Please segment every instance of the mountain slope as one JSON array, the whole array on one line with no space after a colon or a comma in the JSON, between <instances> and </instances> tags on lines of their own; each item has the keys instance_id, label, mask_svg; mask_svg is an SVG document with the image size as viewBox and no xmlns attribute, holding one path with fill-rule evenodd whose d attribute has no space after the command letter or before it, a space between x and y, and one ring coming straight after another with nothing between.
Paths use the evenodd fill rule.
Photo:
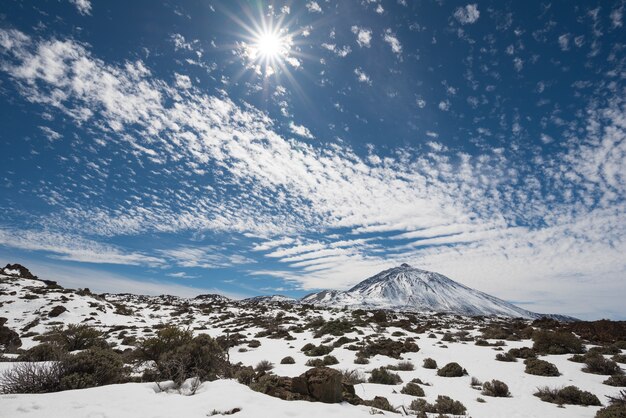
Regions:
<instances>
[{"instance_id":1,"label":"mountain slope","mask_svg":"<svg viewBox=\"0 0 626 418\"><path fill-rule=\"evenodd\" d=\"M326 290L306 296L300 301L304 303L320 304L330 306L342 306L372 308L399 309L421 311L444 312L465 315L495 315L511 317L536 318L545 316L562 319L572 319L563 316L538 314L518 307L510 303L482 292L470 288L452 280L438 273L417 269L405 263L400 266L386 270L359 283L347 291L330 291Z\"/></svg>"}]
</instances>

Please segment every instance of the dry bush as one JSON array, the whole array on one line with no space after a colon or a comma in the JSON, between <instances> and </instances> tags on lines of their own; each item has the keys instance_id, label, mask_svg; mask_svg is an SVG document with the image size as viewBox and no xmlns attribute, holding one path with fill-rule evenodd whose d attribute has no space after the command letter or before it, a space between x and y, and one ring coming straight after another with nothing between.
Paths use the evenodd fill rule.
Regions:
<instances>
[{"instance_id":1,"label":"dry bush","mask_svg":"<svg viewBox=\"0 0 626 418\"><path fill-rule=\"evenodd\" d=\"M409 382L402 388L400 392L403 394L419 397L425 396L425 392L424 391L418 384L411 382Z\"/></svg>"},{"instance_id":2,"label":"dry bush","mask_svg":"<svg viewBox=\"0 0 626 418\"><path fill-rule=\"evenodd\" d=\"M10 369L5 370L0 376L0 393L6 394L29 393L45 393L60 391L60 382L62 374L62 368L59 362L43 363L25 362L13 365Z\"/></svg>"},{"instance_id":3,"label":"dry bush","mask_svg":"<svg viewBox=\"0 0 626 418\"><path fill-rule=\"evenodd\" d=\"M560 373L557 367L553 364L543 360L530 358L524 361L525 366L525 372L529 374L541 376L559 376Z\"/></svg>"},{"instance_id":4,"label":"dry bush","mask_svg":"<svg viewBox=\"0 0 626 418\"><path fill-rule=\"evenodd\" d=\"M618 364L612 360L608 359L601 355L592 355L586 357L585 362L585 366L582 370L583 372L602 375L612 375L623 374L622 370Z\"/></svg>"},{"instance_id":5,"label":"dry bush","mask_svg":"<svg viewBox=\"0 0 626 418\"><path fill-rule=\"evenodd\" d=\"M355 369L349 370L341 370L342 376L342 383L350 385L354 385L366 382L365 376L359 371Z\"/></svg>"},{"instance_id":6,"label":"dry bush","mask_svg":"<svg viewBox=\"0 0 626 418\"><path fill-rule=\"evenodd\" d=\"M370 378L368 380L369 383L374 383L390 385L394 385L402 383L402 379L400 377L397 373L392 373L383 367L382 367L372 370Z\"/></svg>"},{"instance_id":7,"label":"dry bush","mask_svg":"<svg viewBox=\"0 0 626 418\"><path fill-rule=\"evenodd\" d=\"M555 331L539 330L534 332L532 338L534 343L532 348L537 352L545 354L580 354L584 352L584 347L581 340L572 333L567 331Z\"/></svg>"},{"instance_id":8,"label":"dry bush","mask_svg":"<svg viewBox=\"0 0 626 418\"><path fill-rule=\"evenodd\" d=\"M274 367L273 363L267 360L262 360L256 365L255 370L257 372L267 372L273 369Z\"/></svg>"},{"instance_id":9,"label":"dry bush","mask_svg":"<svg viewBox=\"0 0 626 418\"><path fill-rule=\"evenodd\" d=\"M423 362L423 368L430 369L436 369L437 367L437 363L434 359L430 358L426 358Z\"/></svg>"},{"instance_id":10,"label":"dry bush","mask_svg":"<svg viewBox=\"0 0 626 418\"><path fill-rule=\"evenodd\" d=\"M596 406L600 406L601 404L597 396L587 391L583 391L575 386L568 386L560 389L553 389L546 387L538 389L538 390L534 395L538 397L543 401L561 405L565 404L589 406L589 405Z\"/></svg>"},{"instance_id":11,"label":"dry bush","mask_svg":"<svg viewBox=\"0 0 626 418\"><path fill-rule=\"evenodd\" d=\"M456 362L452 362L447 364L436 372L438 376L447 377L460 377L467 374L467 371L463 368Z\"/></svg>"},{"instance_id":12,"label":"dry bush","mask_svg":"<svg viewBox=\"0 0 626 418\"><path fill-rule=\"evenodd\" d=\"M485 382L483 385L483 389L481 393L482 395L494 397L511 397L508 386L503 382L495 379L490 382Z\"/></svg>"}]
</instances>

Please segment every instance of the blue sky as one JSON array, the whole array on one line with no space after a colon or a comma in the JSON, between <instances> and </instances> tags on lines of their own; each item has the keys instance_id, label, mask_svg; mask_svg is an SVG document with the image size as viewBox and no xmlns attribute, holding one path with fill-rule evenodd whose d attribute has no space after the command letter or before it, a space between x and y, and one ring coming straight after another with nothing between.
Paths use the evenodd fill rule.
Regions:
<instances>
[{"instance_id":1,"label":"blue sky","mask_svg":"<svg viewBox=\"0 0 626 418\"><path fill-rule=\"evenodd\" d=\"M344 289L381 270L404 262L440 273L534 311L563 313L588 318L626 318L623 298L626 293L626 138L624 2L473 2L388 0L275 2L251 1L185 1L181 2L60 0L31 2L5 1L0 8L0 259L25 264L42 277L55 278L65 285L103 291L190 294L215 291L236 297L279 293L298 297L321 288Z\"/></svg>"}]
</instances>

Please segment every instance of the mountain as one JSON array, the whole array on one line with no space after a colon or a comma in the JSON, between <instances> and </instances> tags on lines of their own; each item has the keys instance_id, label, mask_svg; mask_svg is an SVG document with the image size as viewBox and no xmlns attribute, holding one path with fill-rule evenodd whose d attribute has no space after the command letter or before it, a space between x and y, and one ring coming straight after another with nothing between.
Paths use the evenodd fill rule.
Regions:
<instances>
[{"instance_id":1,"label":"mountain","mask_svg":"<svg viewBox=\"0 0 626 418\"><path fill-rule=\"evenodd\" d=\"M347 291L325 290L305 296L300 302L330 306L338 306L387 309L396 309L426 312L441 312L474 316L498 316L532 318L548 317L563 320L571 320L575 318L560 315L540 314L523 309L503 300L463 285L441 274L418 269L406 264L383 271L359 283Z\"/></svg>"}]
</instances>

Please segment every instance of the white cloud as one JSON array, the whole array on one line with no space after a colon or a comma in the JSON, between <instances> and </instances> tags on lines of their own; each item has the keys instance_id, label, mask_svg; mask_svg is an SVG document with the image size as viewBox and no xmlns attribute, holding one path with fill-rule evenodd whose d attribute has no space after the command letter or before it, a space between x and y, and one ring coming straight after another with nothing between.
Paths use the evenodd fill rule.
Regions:
<instances>
[{"instance_id":1,"label":"white cloud","mask_svg":"<svg viewBox=\"0 0 626 418\"><path fill-rule=\"evenodd\" d=\"M176 86L182 89L188 89L192 87L191 79L188 76L175 73L175 82Z\"/></svg>"},{"instance_id":2,"label":"white cloud","mask_svg":"<svg viewBox=\"0 0 626 418\"><path fill-rule=\"evenodd\" d=\"M357 80L362 83L364 83L370 85L372 84L370 77L359 67L356 67L354 71L355 75L357 76Z\"/></svg>"},{"instance_id":3,"label":"white cloud","mask_svg":"<svg viewBox=\"0 0 626 418\"><path fill-rule=\"evenodd\" d=\"M307 127L300 125L295 124L292 120L289 125L290 130L297 135L301 136L302 137L310 139L314 139L313 135Z\"/></svg>"},{"instance_id":4,"label":"white cloud","mask_svg":"<svg viewBox=\"0 0 626 418\"><path fill-rule=\"evenodd\" d=\"M560 36L559 37L558 39L559 45L562 51L566 51L569 50L569 46L570 34L564 34Z\"/></svg>"},{"instance_id":5,"label":"white cloud","mask_svg":"<svg viewBox=\"0 0 626 418\"><path fill-rule=\"evenodd\" d=\"M478 9L477 4L469 4L465 6L457 8L454 13L454 17L462 24L473 24L479 19L480 13Z\"/></svg>"},{"instance_id":6,"label":"white cloud","mask_svg":"<svg viewBox=\"0 0 626 418\"><path fill-rule=\"evenodd\" d=\"M564 152L536 163L509 159L507 153L491 149L475 155L456 153L429 144L424 154L400 147L388 155L359 155L345 144L315 144L279 135L267 114L247 104L236 104L224 91L212 96L192 88L181 94L173 84L156 78L141 61L110 64L92 56L86 46L70 40L33 40L16 31L0 30L2 70L18 87L19 94L89 131L90 147L114 147L124 161L132 159L151 164L149 171L155 185L151 190L123 190L121 202L105 200L99 183L103 164L98 160L87 161L98 181L87 178L80 181L97 203L84 199L78 202L65 190L51 185L44 198L50 200L50 215L37 221L48 230L79 230L83 235L99 237L185 231L208 231L255 234L269 239L257 245L268 257L294 267L285 278L307 289L325 287L343 288L380 269L405 261L441 272L474 287L505 297L525 298L535 290L557 293L569 283L567 301L576 301L583 293L576 280L588 280L624 294L625 213L626 182L623 175L625 136L624 98L612 91L611 99L589 100L588 125L571 137L557 138ZM187 245L153 255L90 242L76 246L74 240L45 237L12 230L1 238L4 246L55 252L57 256L75 260L150 265L177 260L188 265L220 265L245 261L240 256L231 258L223 249L203 249L199 254ZM372 242L333 246L340 238L330 237L335 231L350 231L354 237L372 237ZM226 196L207 186L204 177L192 173L211 173L217 189L226 185L233 191ZM183 178L175 190L159 183L170 178ZM360 82L371 84L370 78L359 67L353 71ZM325 241L308 241L304 235L324 233ZM385 237L408 234L389 247ZM620 310L618 301L610 299L610 306ZM226 257L212 260L213 251ZM530 284L520 292L519 281ZM108 138L102 145L97 137Z\"/></svg>"},{"instance_id":7,"label":"white cloud","mask_svg":"<svg viewBox=\"0 0 626 418\"><path fill-rule=\"evenodd\" d=\"M70 1L77 9L81 15L90 15L92 7L91 2L90 0L70 0Z\"/></svg>"},{"instance_id":8,"label":"white cloud","mask_svg":"<svg viewBox=\"0 0 626 418\"><path fill-rule=\"evenodd\" d=\"M401 55L402 51L402 46L400 42L395 35L391 30L392 29L386 29L385 33L384 34L384 41L388 43L389 44L391 48L393 53L397 55Z\"/></svg>"},{"instance_id":9,"label":"white cloud","mask_svg":"<svg viewBox=\"0 0 626 418\"><path fill-rule=\"evenodd\" d=\"M319 4L315 1L309 1L306 5L307 10L310 12L318 13L322 13L322 10Z\"/></svg>"},{"instance_id":10,"label":"white cloud","mask_svg":"<svg viewBox=\"0 0 626 418\"><path fill-rule=\"evenodd\" d=\"M371 46L372 32L370 29L359 27L355 25L351 27L351 31L357 36L357 42L360 47L365 47L369 48Z\"/></svg>"}]
</instances>

